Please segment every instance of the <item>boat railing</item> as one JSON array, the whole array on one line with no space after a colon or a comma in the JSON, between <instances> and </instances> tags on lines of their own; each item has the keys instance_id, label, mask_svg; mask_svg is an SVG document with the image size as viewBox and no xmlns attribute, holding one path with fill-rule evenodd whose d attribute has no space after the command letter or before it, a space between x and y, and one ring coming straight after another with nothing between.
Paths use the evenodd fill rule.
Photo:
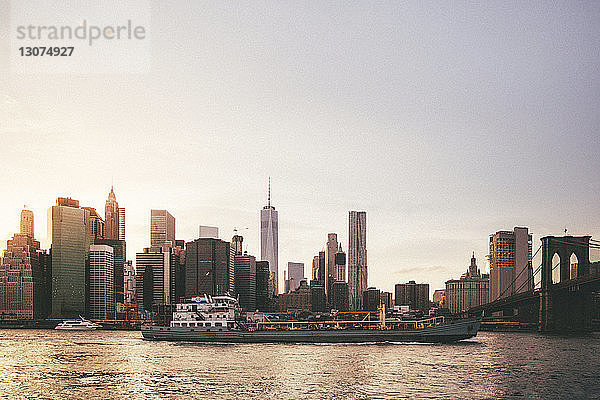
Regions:
<instances>
[{"instance_id":1,"label":"boat railing","mask_svg":"<svg viewBox=\"0 0 600 400\"><path fill-rule=\"evenodd\" d=\"M249 331L284 330L321 330L344 329L389 330L418 330L433 327L444 323L444 316L438 316L431 318L411 321L395 319L375 320L341 320L315 321L271 321L251 322L240 324L243 328Z\"/></svg>"}]
</instances>

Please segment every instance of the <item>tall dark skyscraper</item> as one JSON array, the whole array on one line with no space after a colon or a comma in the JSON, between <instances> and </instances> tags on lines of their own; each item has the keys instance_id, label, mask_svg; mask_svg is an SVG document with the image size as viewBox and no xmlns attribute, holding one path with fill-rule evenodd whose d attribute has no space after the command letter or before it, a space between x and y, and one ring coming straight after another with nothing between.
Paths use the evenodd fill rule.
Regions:
<instances>
[{"instance_id":1,"label":"tall dark skyscraper","mask_svg":"<svg viewBox=\"0 0 600 400\"><path fill-rule=\"evenodd\" d=\"M52 311L51 316L55 318L69 318L87 314L87 273L89 259L90 235L89 211L79 208L79 201L68 198L57 198L57 205L50 208L48 214L48 236L52 242L51 248L52 262Z\"/></svg>"},{"instance_id":2,"label":"tall dark skyscraper","mask_svg":"<svg viewBox=\"0 0 600 400\"><path fill-rule=\"evenodd\" d=\"M267 205L263 207L260 213L261 222L261 226L260 230L261 234L261 259L268 261L271 273L270 284L272 287L272 293L277 296L278 290L278 218L278 214L274 207L271 204L270 177L269 180Z\"/></svg>"},{"instance_id":3,"label":"tall dark skyscraper","mask_svg":"<svg viewBox=\"0 0 600 400\"><path fill-rule=\"evenodd\" d=\"M256 261L256 308L260 311L266 312L270 310L270 299L268 291L268 284L270 273L269 267L267 261Z\"/></svg>"},{"instance_id":4,"label":"tall dark skyscraper","mask_svg":"<svg viewBox=\"0 0 600 400\"><path fill-rule=\"evenodd\" d=\"M247 254L236 255L234 260L235 278L235 285L236 293L239 297L240 306L246 311L251 312L256 310L256 262L255 257Z\"/></svg>"},{"instance_id":5,"label":"tall dark skyscraper","mask_svg":"<svg viewBox=\"0 0 600 400\"><path fill-rule=\"evenodd\" d=\"M213 295L224 294L232 290L230 282L230 243L219 239L211 238L201 238L186 243L185 268L186 277L185 282L186 288L185 293L186 297L204 294Z\"/></svg>"},{"instance_id":6,"label":"tall dark skyscraper","mask_svg":"<svg viewBox=\"0 0 600 400\"><path fill-rule=\"evenodd\" d=\"M112 185L109 193L108 198L105 203L105 219L104 238L109 239L119 240L119 207Z\"/></svg>"},{"instance_id":7,"label":"tall dark skyscraper","mask_svg":"<svg viewBox=\"0 0 600 400\"><path fill-rule=\"evenodd\" d=\"M366 212L362 211L349 211L349 235L348 258L348 275L349 305L351 311L362 310L363 293L367 288L367 282L368 278L367 271L366 227Z\"/></svg>"}]
</instances>

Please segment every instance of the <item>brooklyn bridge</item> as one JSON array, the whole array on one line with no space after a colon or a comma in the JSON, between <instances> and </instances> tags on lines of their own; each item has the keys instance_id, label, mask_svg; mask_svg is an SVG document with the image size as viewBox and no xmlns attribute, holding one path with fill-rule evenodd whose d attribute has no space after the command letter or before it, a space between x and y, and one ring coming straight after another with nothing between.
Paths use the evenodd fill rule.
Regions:
<instances>
[{"instance_id":1,"label":"brooklyn bridge","mask_svg":"<svg viewBox=\"0 0 600 400\"><path fill-rule=\"evenodd\" d=\"M470 308L467 312L472 315L482 315L485 321L499 320L517 323L536 325L539 332L579 332L591 330L598 321L598 308L600 304L600 276L598 263L590 263L590 249L600 249L600 241L593 240L590 236L546 236L541 239L541 244L536 253L541 249L541 263L534 271L530 279L538 278L532 290L522 291L514 287L517 277L498 299L489 303Z\"/></svg>"}]
</instances>

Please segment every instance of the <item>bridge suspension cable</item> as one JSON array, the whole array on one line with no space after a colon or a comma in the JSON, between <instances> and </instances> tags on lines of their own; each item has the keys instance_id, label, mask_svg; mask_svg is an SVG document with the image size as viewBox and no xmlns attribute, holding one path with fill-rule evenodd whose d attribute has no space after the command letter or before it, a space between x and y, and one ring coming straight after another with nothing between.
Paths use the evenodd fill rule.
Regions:
<instances>
[{"instance_id":1,"label":"bridge suspension cable","mask_svg":"<svg viewBox=\"0 0 600 400\"><path fill-rule=\"evenodd\" d=\"M498 298L502 298L506 293L516 282L519 277L527 268L523 268L510 284L507 287L500 295ZM542 247L542 245L540 245L534 254L533 253L532 259L536 256ZM528 280L525 282L529 282L529 278ZM528 263L529 265L529 260ZM515 291L516 292L519 290Z\"/></svg>"}]
</instances>

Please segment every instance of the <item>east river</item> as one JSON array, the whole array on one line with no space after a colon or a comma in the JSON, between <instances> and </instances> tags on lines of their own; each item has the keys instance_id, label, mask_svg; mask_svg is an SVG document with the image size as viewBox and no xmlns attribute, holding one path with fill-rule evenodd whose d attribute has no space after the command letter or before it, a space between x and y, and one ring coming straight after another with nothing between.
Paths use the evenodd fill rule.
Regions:
<instances>
[{"instance_id":1,"label":"east river","mask_svg":"<svg viewBox=\"0 0 600 400\"><path fill-rule=\"evenodd\" d=\"M450 345L436 344L289 345L273 344L210 345L143 341L139 332L110 331L70 332L47 330L0 330L0 398L61 399L187 399L206 398L223 399L274 398L316 399L427 398L517 398L561 399L600 398L600 334L574 337L546 336L530 333L480 333L475 339Z\"/></svg>"}]
</instances>

